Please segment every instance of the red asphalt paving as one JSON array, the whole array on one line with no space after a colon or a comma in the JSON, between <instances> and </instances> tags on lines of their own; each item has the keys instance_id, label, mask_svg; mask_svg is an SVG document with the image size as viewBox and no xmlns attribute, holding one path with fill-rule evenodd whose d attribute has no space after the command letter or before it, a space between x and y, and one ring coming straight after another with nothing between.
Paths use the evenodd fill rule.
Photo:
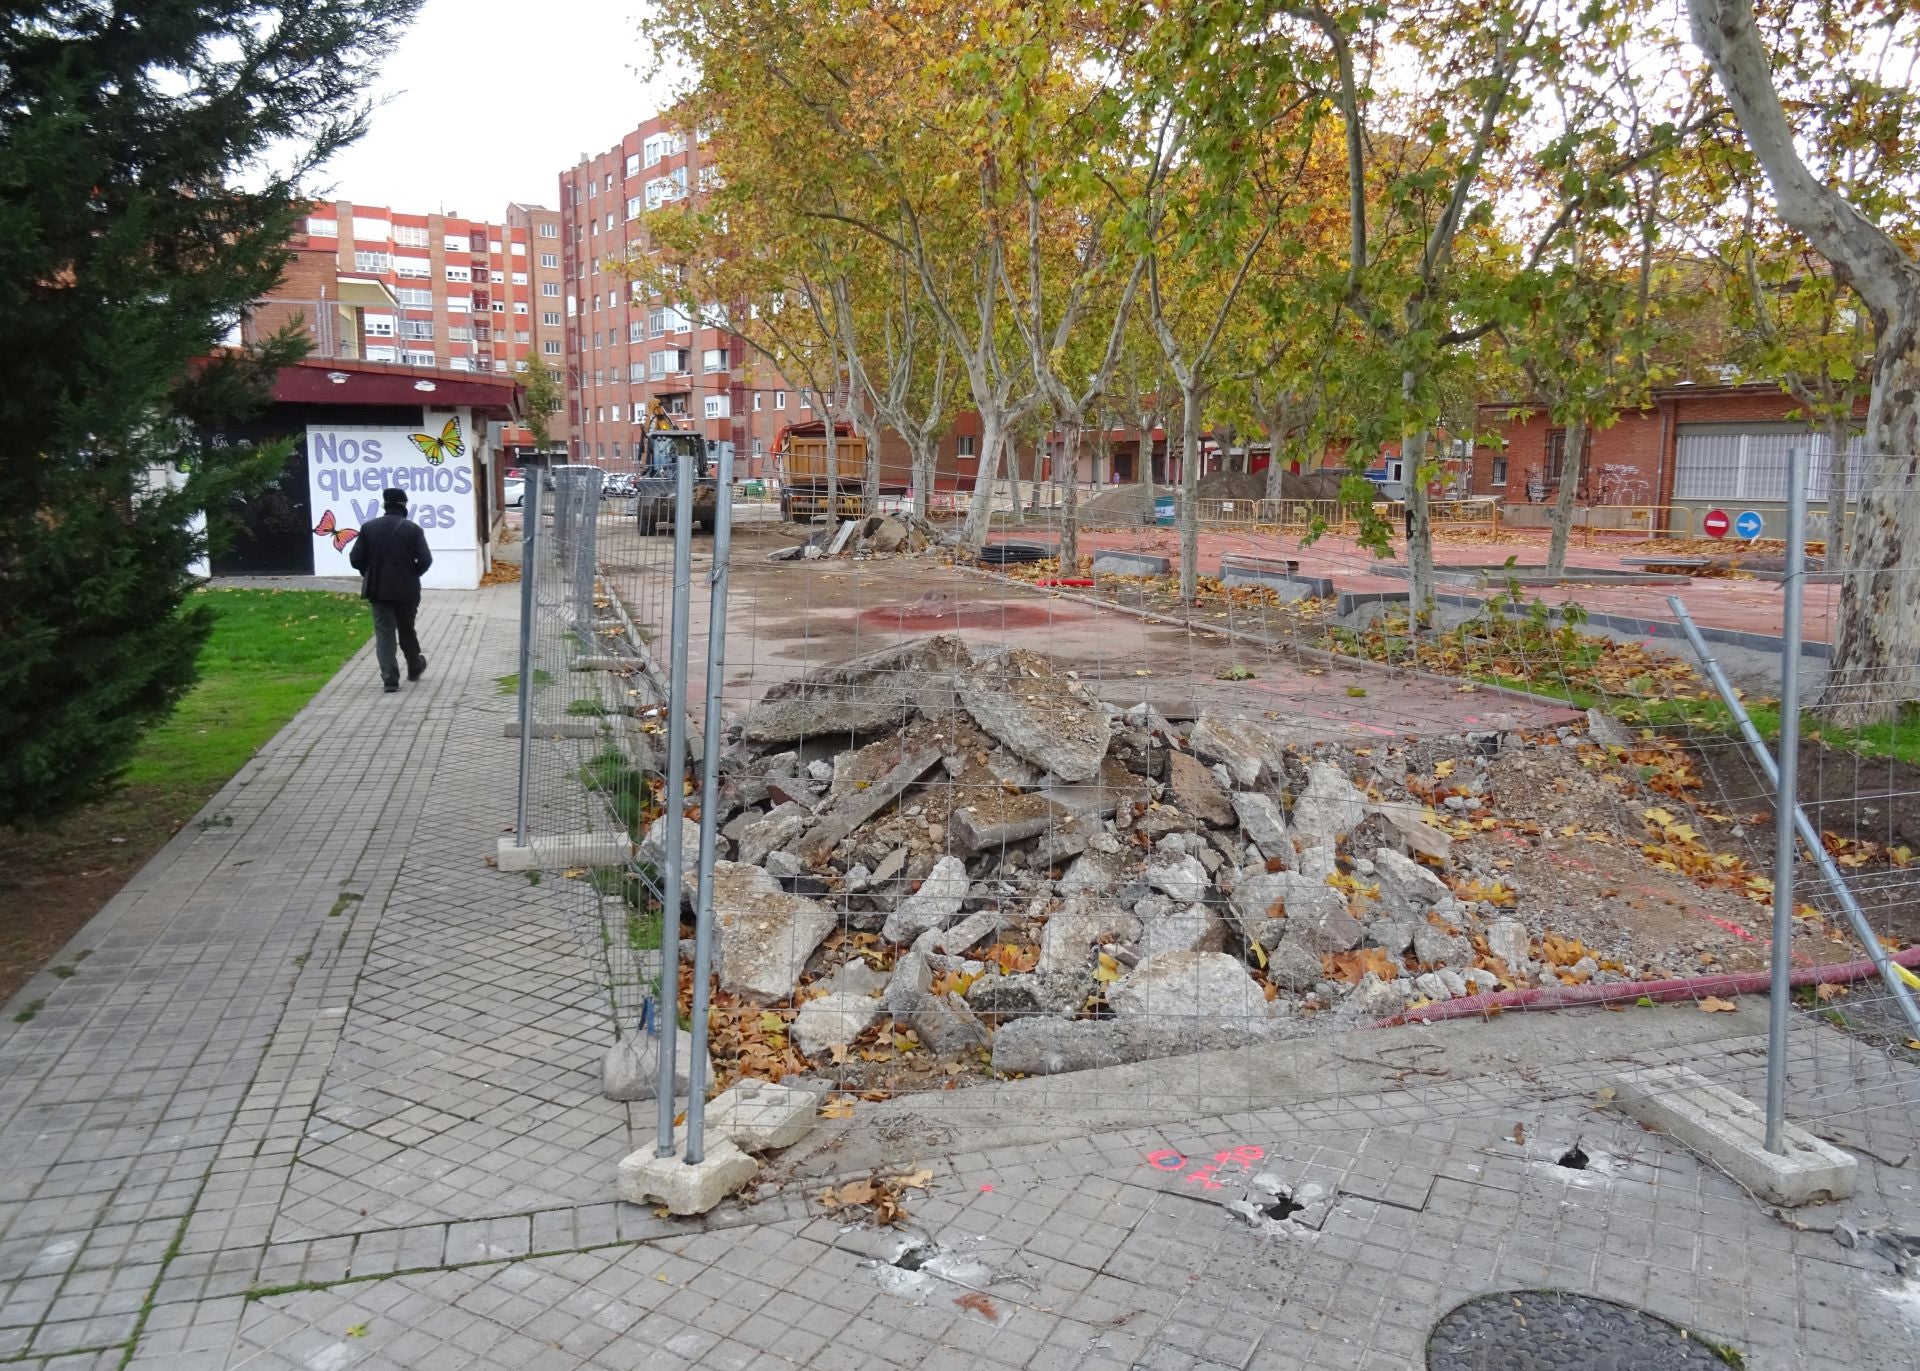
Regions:
<instances>
[{"instance_id":1,"label":"red asphalt paving","mask_svg":"<svg viewBox=\"0 0 1920 1371\"><path fill-rule=\"evenodd\" d=\"M1629 586L1585 584L1523 587L1522 596L1552 604L1576 602L1591 612L1671 622L1666 596L1679 595L1694 620L1704 626L1777 636L1781 627L1782 585L1776 581L1719 577ZM1340 592L1405 592L1407 580L1379 572L1381 565L1404 565L1405 543L1395 540L1392 562L1384 563L1349 537L1331 533L1306 546L1300 537L1269 533L1242 533L1215 529L1201 532L1199 557L1202 575L1217 574L1222 554L1298 559L1300 574L1329 577ZM1436 570L1498 568L1511 556L1520 567L1545 565L1546 536L1542 533L1532 537L1516 534L1491 543L1436 543ZM1176 529L1082 531L1082 550L1112 549L1166 556L1177 567L1180 545ZM1645 546L1624 546L1630 539L1609 539L1584 547L1577 532L1568 559L1568 566L1623 570L1622 557L1650 555ZM1829 642L1840 588L1833 585L1808 585L1805 590L1805 639ZM995 541L1045 536L1044 528L996 532ZM1442 585L1440 590L1471 594L1472 588Z\"/></svg>"}]
</instances>

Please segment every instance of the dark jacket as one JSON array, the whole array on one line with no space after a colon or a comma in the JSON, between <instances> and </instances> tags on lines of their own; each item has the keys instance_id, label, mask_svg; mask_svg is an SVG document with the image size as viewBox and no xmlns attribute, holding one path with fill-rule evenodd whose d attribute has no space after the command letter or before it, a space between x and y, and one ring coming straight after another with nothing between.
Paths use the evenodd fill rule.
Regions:
<instances>
[{"instance_id":1,"label":"dark jacket","mask_svg":"<svg viewBox=\"0 0 1920 1371\"><path fill-rule=\"evenodd\" d=\"M351 565L363 574L362 597L370 601L417 605L421 598L421 579L433 562L423 531L404 515L385 514L366 523L360 530L349 557Z\"/></svg>"}]
</instances>

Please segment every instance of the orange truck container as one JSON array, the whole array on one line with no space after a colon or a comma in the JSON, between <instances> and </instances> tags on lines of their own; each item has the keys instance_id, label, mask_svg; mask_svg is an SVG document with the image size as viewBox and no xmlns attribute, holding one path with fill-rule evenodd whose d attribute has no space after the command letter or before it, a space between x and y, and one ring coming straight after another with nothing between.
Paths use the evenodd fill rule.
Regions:
<instances>
[{"instance_id":1,"label":"orange truck container","mask_svg":"<svg viewBox=\"0 0 1920 1371\"><path fill-rule=\"evenodd\" d=\"M781 510L784 518L806 522L825 512L840 518L857 518L873 513L865 489L867 442L844 425L838 427L835 443L838 474L836 509L828 509L827 446L824 424L817 422L791 426L780 434L775 449L781 486ZM903 454L895 455L882 445L879 495L883 497L903 497L910 488L910 464Z\"/></svg>"}]
</instances>

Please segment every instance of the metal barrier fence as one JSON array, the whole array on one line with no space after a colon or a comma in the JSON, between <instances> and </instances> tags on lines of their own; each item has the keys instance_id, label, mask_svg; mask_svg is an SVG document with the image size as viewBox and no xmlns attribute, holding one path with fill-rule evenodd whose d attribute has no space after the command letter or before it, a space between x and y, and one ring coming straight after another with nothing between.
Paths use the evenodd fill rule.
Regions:
<instances>
[{"instance_id":1,"label":"metal barrier fence","mask_svg":"<svg viewBox=\"0 0 1920 1371\"><path fill-rule=\"evenodd\" d=\"M1444 1050L1446 1028L1508 1011L1675 1002L1718 1012L1725 997L1773 989L1766 1083L1770 1141L1788 1116L1834 1124L1862 1090L1896 1123L1920 1107L1914 1073L1896 1059L1911 1001L1879 940L1913 944L1920 792L1905 772L1828 743L1798 770L1821 867L1836 883L1814 889L1770 843L1768 764L1736 722L1741 704L1780 690L1783 654L1729 628L1712 585L1649 592L1636 615L1587 613L1578 586L1453 598L1419 623L1390 589L1333 600L1326 574L1373 568L1374 553L1337 540L1280 546L1267 527L1219 522L1208 533L1224 564L1187 606L1151 576L971 566L959 547L920 549L922 529L881 515L817 531L754 517L720 474L712 539L693 532L691 471L679 490L674 535L643 533L629 501L598 500L564 467L528 514L520 857L563 888L610 1017L609 1094L654 1101L653 1152L678 1164L709 1157L707 1085L799 1081L807 1117L855 1114L908 1136L941 1114L1018 1109L1036 1122L1112 1117L1102 1068L1163 1059L1154 1098L1221 1113L1264 1096L1254 1078L1177 1065L1191 1053L1256 1046L1273 1074L1345 1056ZM1132 525L1100 544L1143 565L1167 554L1170 530ZM1396 1088L1455 1111L1477 1107L1404 1060ZM1857 1005L1899 1036L1809 1041ZM1780 635L1796 671L1819 669L1788 621ZM1501 1031L1516 1057L1552 1044L1518 1025ZM1691 666L1691 629L1717 661ZM1832 598L1808 611L1823 635Z\"/></svg>"}]
</instances>

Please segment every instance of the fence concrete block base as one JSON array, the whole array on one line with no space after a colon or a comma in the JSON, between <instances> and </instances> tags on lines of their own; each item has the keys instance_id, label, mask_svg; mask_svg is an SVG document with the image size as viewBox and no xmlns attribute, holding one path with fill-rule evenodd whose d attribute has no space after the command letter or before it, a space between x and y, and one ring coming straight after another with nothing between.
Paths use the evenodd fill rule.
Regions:
<instances>
[{"instance_id":1,"label":"fence concrete block base","mask_svg":"<svg viewBox=\"0 0 1920 1371\"><path fill-rule=\"evenodd\" d=\"M574 660L573 669L582 671L599 670L619 672L636 672L642 669L643 665L642 661L636 657L622 656L583 656Z\"/></svg>"},{"instance_id":2,"label":"fence concrete block base","mask_svg":"<svg viewBox=\"0 0 1920 1371\"><path fill-rule=\"evenodd\" d=\"M630 839L621 834L572 834L533 838L526 847L515 846L510 838L502 838L497 846L496 867L503 872L521 872L559 870L575 867L622 866L630 859L633 849Z\"/></svg>"},{"instance_id":3,"label":"fence concrete block base","mask_svg":"<svg viewBox=\"0 0 1920 1371\"><path fill-rule=\"evenodd\" d=\"M595 738L604 731L604 723L597 718L583 718L543 721L535 721L532 732L535 738L549 740ZM517 739L520 735L520 725L518 719L506 721L502 726L503 736L510 739Z\"/></svg>"},{"instance_id":4,"label":"fence concrete block base","mask_svg":"<svg viewBox=\"0 0 1920 1371\"><path fill-rule=\"evenodd\" d=\"M1096 577L1103 574L1129 576L1164 576L1170 573L1171 561L1167 557L1111 550L1101 550L1095 553L1092 564L1092 571Z\"/></svg>"},{"instance_id":5,"label":"fence concrete block base","mask_svg":"<svg viewBox=\"0 0 1920 1371\"><path fill-rule=\"evenodd\" d=\"M1782 1130L1783 1154L1771 1153L1764 1148L1764 1116L1760 1107L1685 1067L1655 1067L1629 1073L1616 1079L1617 1103L1625 1113L1695 1152L1765 1201L1788 1207L1846 1198L1852 1193L1857 1165L1855 1158L1789 1123Z\"/></svg>"},{"instance_id":6,"label":"fence concrete block base","mask_svg":"<svg viewBox=\"0 0 1920 1371\"><path fill-rule=\"evenodd\" d=\"M685 1216L707 1213L726 1197L739 1191L758 1171L759 1163L729 1140L709 1136L702 1161L689 1165L681 1152L665 1157L657 1156L651 1143L619 1162L616 1186L619 1197L632 1204L662 1204L671 1214Z\"/></svg>"},{"instance_id":7,"label":"fence concrete block base","mask_svg":"<svg viewBox=\"0 0 1920 1371\"><path fill-rule=\"evenodd\" d=\"M654 1100L658 1092L658 1056L660 1039L644 1033L628 1032L610 1046L603 1060L602 1094L609 1100L625 1102ZM675 1093L683 1094L688 1090L693 1046L690 1031L676 1028L674 1070ZM712 1081L713 1071L710 1055L705 1065L703 1079Z\"/></svg>"},{"instance_id":8,"label":"fence concrete block base","mask_svg":"<svg viewBox=\"0 0 1920 1371\"><path fill-rule=\"evenodd\" d=\"M800 1140L814 1126L823 1092L760 1081L748 1078L717 1096L706 1105L706 1136L711 1139L724 1138L746 1152L757 1153L786 1147Z\"/></svg>"}]
</instances>

